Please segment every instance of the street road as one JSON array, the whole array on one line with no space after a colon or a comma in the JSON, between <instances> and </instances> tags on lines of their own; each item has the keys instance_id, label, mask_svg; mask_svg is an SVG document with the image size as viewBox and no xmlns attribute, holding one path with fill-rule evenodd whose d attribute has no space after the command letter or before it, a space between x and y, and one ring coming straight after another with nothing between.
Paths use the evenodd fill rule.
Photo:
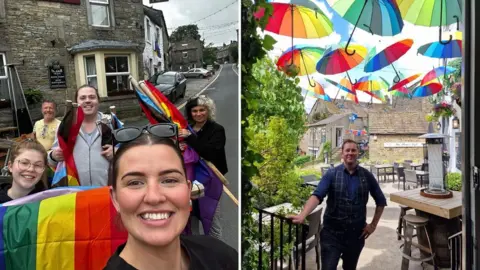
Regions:
<instances>
[{"instance_id":1,"label":"street road","mask_svg":"<svg viewBox=\"0 0 480 270\"><path fill-rule=\"evenodd\" d=\"M238 75L234 72L232 64L223 65L218 78L201 94L207 95L215 101L216 105L216 121L224 127L226 132L226 151L227 161L229 172L225 175L229 183L228 188L238 200L239 198L238 185L239 181L238 177L239 167L239 114L238 110L239 94L238 87L239 79ZM220 203L220 207L221 221L223 229L223 241L238 250L238 235L239 231L238 222L238 208L233 201L229 198L227 194L223 193ZM207 84L213 80L199 79L187 79L187 91L186 98L190 97L199 93ZM142 126L148 123L145 117L138 119L125 121L125 126ZM178 100L175 105L181 106L186 100ZM185 108L181 108L182 113Z\"/></svg>"}]
</instances>

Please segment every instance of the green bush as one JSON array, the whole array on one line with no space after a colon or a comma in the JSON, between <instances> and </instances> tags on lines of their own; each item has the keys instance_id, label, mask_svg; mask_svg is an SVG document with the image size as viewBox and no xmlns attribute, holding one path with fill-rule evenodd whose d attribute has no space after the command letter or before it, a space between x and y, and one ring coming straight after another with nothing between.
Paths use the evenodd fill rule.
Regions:
<instances>
[{"instance_id":1,"label":"green bush","mask_svg":"<svg viewBox=\"0 0 480 270\"><path fill-rule=\"evenodd\" d=\"M309 167L311 168L306 168L298 169L298 172L299 176L314 175L318 178L322 177L321 170L316 169Z\"/></svg>"},{"instance_id":2,"label":"green bush","mask_svg":"<svg viewBox=\"0 0 480 270\"><path fill-rule=\"evenodd\" d=\"M43 99L43 94L40 90L34 89L28 89L24 91L24 94L28 104L35 104L41 102Z\"/></svg>"},{"instance_id":3,"label":"green bush","mask_svg":"<svg viewBox=\"0 0 480 270\"><path fill-rule=\"evenodd\" d=\"M457 191L461 191L462 187L462 177L461 173L448 173L446 177L447 178L446 183L447 181L447 188L450 190Z\"/></svg>"},{"instance_id":4,"label":"green bush","mask_svg":"<svg viewBox=\"0 0 480 270\"><path fill-rule=\"evenodd\" d=\"M294 159L294 161L293 161L296 166L301 166L306 163L312 160L312 156L306 155L304 156L299 156Z\"/></svg>"}]
</instances>

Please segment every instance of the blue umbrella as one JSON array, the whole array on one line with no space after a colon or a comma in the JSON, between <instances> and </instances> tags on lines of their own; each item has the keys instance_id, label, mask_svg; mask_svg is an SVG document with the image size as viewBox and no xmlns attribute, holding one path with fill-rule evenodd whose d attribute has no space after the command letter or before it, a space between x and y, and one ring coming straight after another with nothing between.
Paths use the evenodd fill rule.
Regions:
<instances>
[{"instance_id":1,"label":"blue umbrella","mask_svg":"<svg viewBox=\"0 0 480 270\"><path fill-rule=\"evenodd\" d=\"M418 53L428 57L435 58L443 59L448 58L457 58L462 57L462 40L456 39L446 44L439 42L434 42L423 45L418 49Z\"/></svg>"}]
</instances>

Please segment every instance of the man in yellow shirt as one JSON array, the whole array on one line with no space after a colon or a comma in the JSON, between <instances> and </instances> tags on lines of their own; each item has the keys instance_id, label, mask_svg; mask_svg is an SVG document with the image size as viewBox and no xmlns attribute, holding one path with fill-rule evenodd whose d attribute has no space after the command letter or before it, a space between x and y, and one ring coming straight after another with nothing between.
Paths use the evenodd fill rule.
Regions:
<instances>
[{"instance_id":1,"label":"man in yellow shirt","mask_svg":"<svg viewBox=\"0 0 480 270\"><path fill-rule=\"evenodd\" d=\"M57 129L61 121L55 118L56 112L56 104L52 101L45 100L42 104L42 112L43 118L35 123L33 129L33 134L36 139L44 146L47 151L50 150L54 141Z\"/></svg>"}]
</instances>

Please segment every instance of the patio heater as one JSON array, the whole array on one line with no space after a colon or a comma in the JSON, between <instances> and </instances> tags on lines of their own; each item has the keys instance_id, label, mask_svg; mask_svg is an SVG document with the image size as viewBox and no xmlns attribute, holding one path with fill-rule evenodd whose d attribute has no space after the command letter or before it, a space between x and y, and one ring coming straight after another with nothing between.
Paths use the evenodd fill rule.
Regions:
<instances>
[{"instance_id":1,"label":"patio heater","mask_svg":"<svg viewBox=\"0 0 480 270\"><path fill-rule=\"evenodd\" d=\"M435 133L428 133L418 137L426 139L426 143L428 160L429 184L429 187L421 190L421 195L426 197L437 198L451 198L454 194L446 189L446 168L445 164L443 160L443 144L445 139L449 137L449 136L443 134Z\"/></svg>"}]
</instances>

